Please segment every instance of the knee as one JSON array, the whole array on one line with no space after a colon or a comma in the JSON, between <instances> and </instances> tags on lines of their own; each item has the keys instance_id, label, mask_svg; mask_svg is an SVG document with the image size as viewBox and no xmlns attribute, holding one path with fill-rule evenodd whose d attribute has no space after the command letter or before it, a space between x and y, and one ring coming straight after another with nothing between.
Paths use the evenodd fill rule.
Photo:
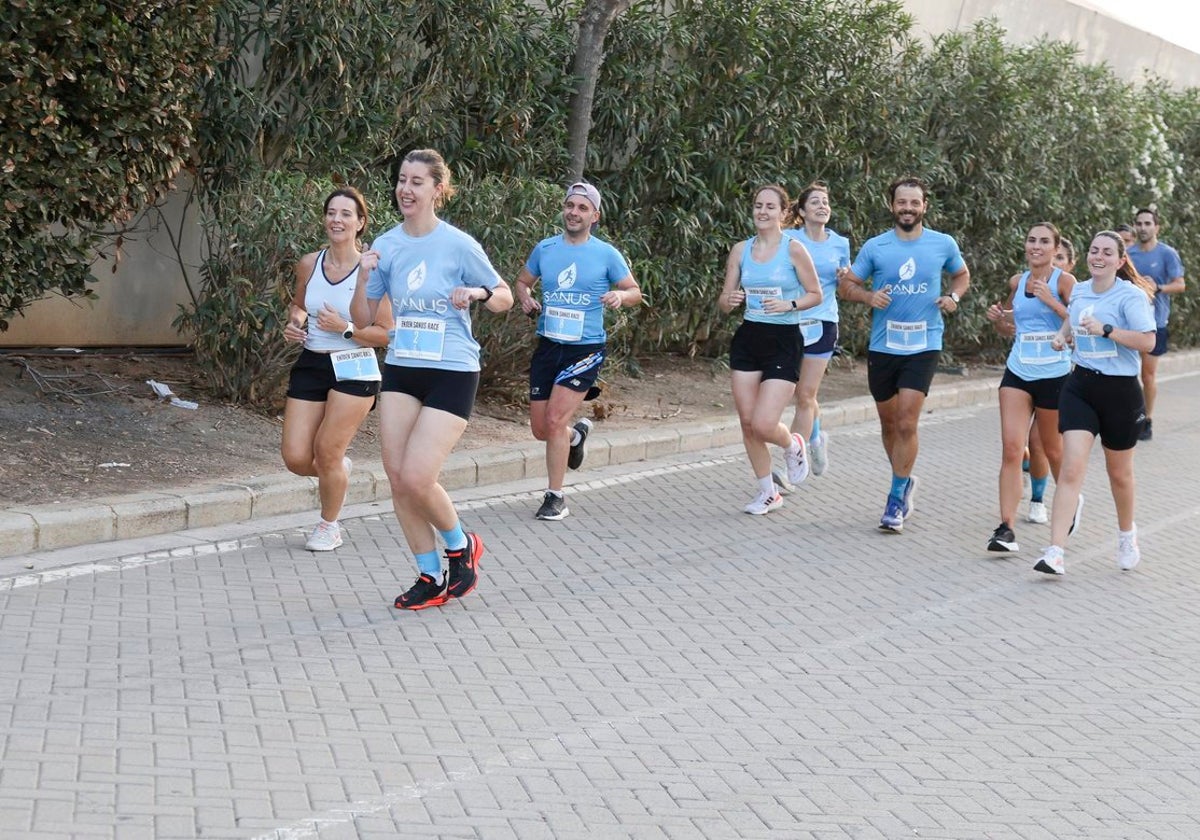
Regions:
<instances>
[{"instance_id":1,"label":"knee","mask_svg":"<svg viewBox=\"0 0 1200 840\"><path fill-rule=\"evenodd\" d=\"M817 389L812 387L798 385L795 398L796 407L807 410L815 410L817 406Z\"/></svg>"},{"instance_id":2,"label":"knee","mask_svg":"<svg viewBox=\"0 0 1200 840\"><path fill-rule=\"evenodd\" d=\"M760 420L756 420L752 422L750 427L753 438L764 441L771 439L774 435L779 425L779 421L769 422Z\"/></svg>"},{"instance_id":3,"label":"knee","mask_svg":"<svg viewBox=\"0 0 1200 840\"><path fill-rule=\"evenodd\" d=\"M280 451L285 465L289 472L298 475L313 475L314 456L312 451L285 447Z\"/></svg>"}]
</instances>

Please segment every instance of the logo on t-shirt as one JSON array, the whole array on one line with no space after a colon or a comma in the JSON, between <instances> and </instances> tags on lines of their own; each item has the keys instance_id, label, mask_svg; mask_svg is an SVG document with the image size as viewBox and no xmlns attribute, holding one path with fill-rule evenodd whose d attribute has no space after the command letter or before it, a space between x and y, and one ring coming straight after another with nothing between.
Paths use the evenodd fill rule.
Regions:
<instances>
[{"instance_id":1,"label":"logo on t-shirt","mask_svg":"<svg viewBox=\"0 0 1200 840\"><path fill-rule=\"evenodd\" d=\"M577 279L577 270L576 265L573 261L569 266L560 273L557 278L557 282L558 288L563 290L571 288L575 283Z\"/></svg>"},{"instance_id":2,"label":"logo on t-shirt","mask_svg":"<svg viewBox=\"0 0 1200 840\"><path fill-rule=\"evenodd\" d=\"M899 269L899 279L902 281L907 281L913 279L916 274L917 268L914 258L910 257Z\"/></svg>"},{"instance_id":3,"label":"logo on t-shirt","mask_svg":"<svg viewBox=\"0 0 1200 840\"><path fill-rule=\"evenodd\" d=\"M407 290L412 291L423 286L426 278L427 268L426 263L423 259L417 266L410 271L407 277Z\"/></svg>"}]
</instances>

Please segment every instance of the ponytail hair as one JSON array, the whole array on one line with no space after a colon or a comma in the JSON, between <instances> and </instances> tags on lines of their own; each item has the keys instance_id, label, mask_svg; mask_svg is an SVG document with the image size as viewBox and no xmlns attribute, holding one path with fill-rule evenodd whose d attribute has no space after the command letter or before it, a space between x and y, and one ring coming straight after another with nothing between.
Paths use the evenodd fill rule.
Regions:
<instances>
[{"instance_id":1,"label":"ponytail hair","mask_svg":"<svg viewBox=\"0 0 1200 840\"><path fill-rule=\"evenodd\" d=\"M1116 231L1105 230L1098 232L1096 236L1104 236L1114 240L1117 245L1119 255L1123 260L1122 265L1116 270L1116 276L1139 287L1152 301L1157 291L1157 286L1153 281L1140 274L1129 257L1124 242Z\"/></svg>"}]
</instances>

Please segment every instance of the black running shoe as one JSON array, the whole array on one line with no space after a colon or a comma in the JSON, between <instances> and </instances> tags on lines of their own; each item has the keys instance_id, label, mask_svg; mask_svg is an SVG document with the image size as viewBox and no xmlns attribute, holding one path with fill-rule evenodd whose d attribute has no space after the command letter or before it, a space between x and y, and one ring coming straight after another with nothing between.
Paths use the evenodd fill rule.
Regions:
<instances>
[{"instance_id":1,"label":"black running shoe","mask_svg":"<svg viewBox=\"0 0 1200 840\"><path fill-rule=\"evenodd\" d=\"M1152 422L1150 418L1146 418L1138 436L1138 441L1149 441L1153 439Z\"/></svg>"},{"instance_id":2,"label":"black running shoe","mask_svg":"<svg viewBox=\"0 0 1200 840\"><path fill-rule=\"evenodd\" d=\"M556 521L564 519L569 513L569 509L566 505L564 496L547 491L544 495L543 501L536 515L536 519L543 520Z\"/></svg>"},{"instance_id":3,"label":"black running shoe","mask_svg":"<svg viewBox=\"0 0 1200 840\"><path fill-rule=\"evenodd\" d=\"M573 470L577 469L581 466L586 455L586 440L592 428L592 423L588 418L583 418L574 424L574 428L579 434L580 437L579 442L570 446L567 464L568 468Z\"/></svg>"},{"instance_id":4,"label":"black running shoe","mask_svg":"<svg viewBox=\"0 0 1200 840\"><path fill-rule=\"evenodd\" d=\"M994 552L1017 552L1019 548L1013 529L1002 521L999 526L994 530L993 534L988 543L987 550Z\"/></svg>"},{"instance_id":5,"label":"black running shoe","mask_svg":"<svg viewBox=\"0 0 1200 840\"><path fill-rule=\"evenodd\" d=\"M467 532L467 546L456 551L446 550L445 555L448 562L448 586L447 590L449 598L461 598L468 594L476 587L478 580L479 561L484 552L484 544L477 534Z\"/></svg>"},{"instance_id":6,"label":"black running shoe","mask_svg":"<svg viewBox=\"0 0 1200 840\"><path fill-rule=\"evenodd\" d=\"M398 609L418 610L430 607L444 605L449 598L448 589L448 576L439 584L430 574L422 573L412 587L406 592L395 599L394 607Z\"/></svg>"}]
</instances>

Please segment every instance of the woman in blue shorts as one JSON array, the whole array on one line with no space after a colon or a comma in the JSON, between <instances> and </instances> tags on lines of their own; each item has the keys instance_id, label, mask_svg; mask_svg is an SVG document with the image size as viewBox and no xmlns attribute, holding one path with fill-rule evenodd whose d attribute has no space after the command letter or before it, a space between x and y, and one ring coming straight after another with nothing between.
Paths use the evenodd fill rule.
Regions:
<instances>
[{"instance_id":1,"label":"woman in blue shorts","mask_svg":"<svg viewBox=\"0 0 1200 840\"><path fill-rule=\"evenodd\" d=\"M1143 396L1139 382L1140 354L1153 347L1156 330L1151 303L1127 255L1126 247L1118 233L1104 230L1094 237L1086 259L1092 278L1077 285L1071 295L1068 316L1052 343L1055 349L1071 346L1074 365L1059 399L1059 428L1063 437L1063 455L1051 515L1051 542L1033 568L1040 572L1061 576L1066 573L1064 551L1068 536L1077 518L1077 506L1092 447L1097 436L1101 442L1118 521L1117 565L1124 570L1131 570L1141 561L1134 518L1135 500L1133 453L1145 416Z\"/></svg>"},{"instance_id":2,"label":"woman in blue shorts","mask_svg":"<svg viewBox=\"0 0 1200 840\"><path fill-rule=\"evenodd\" d=\"M744 320L732 339L729 357L732 393L739 417L744 445L757 481L757 494L743 510L754 515L763 515L783 505L772 476L769 443L784 449L788 480L792 485L802 482L810 471L804 437L792 433L781 421L783 410L793 397L803 353L799 324L805 312L822 302L821 286L813 262L803 245L782 232L789 201L785 189L774 184L757 189L752 207L756 236L733 246L727 261L724 285L717 304L726 314L745 304Z\"/></svg>"},{"instance_id":3,"label":"woman in blue shorts","mask_svg":"<svg viewBox=\"0 0 1200 840\"><path fill-rule=\"evenodd\" d=\"M385 358L380 397L380 430L384 467L390 483L394 510L419 569L416 582L393 602L396 608L413 610L436 606L469 593L476 585L483 542L476 534L464 532L451 500L438 479L443 464L467 426L479 381L479 347L471 331L470 304L478 300L492 313L510 309L514 296L474 238L438 218L436 211L453 195L449 169L439 153L428 148L407 153L397 175L395 198L404 221L378 238L362 256L358 285L351 308L356 324L371 323L384 295L390 296L396 327ZM435 547L439 533L445 544L446 569Z\"/></svg>"},{"instance_id":4,"label":"woman in blue shorts","mask_svg":"<svg viewBox=\"0 0 1200 840\"><path fill-rule=\"evenodd\" d=\"M792 218L803 225L784 232L800 242L810 254L820 281L823 297L821 304L807 310L800 324L803 346L803 354L795 396L795 411L790 429L807 440L812 475L822 475L828 467L828 434L821 428L818 391L837 343L839 314L837 298L838 272L850 265L850 240L825 226L832 216L828 185L816 181L803 190L792 208Z\"/></svg>"},{"instance_id":5,"label":"woman in blue shorts","mask_svg":"<svg viewBox=\"0 0 1200 840\"><path fill-rule=\"evenodd\" d=\"M317 476L321 515L305 545L309 551L330 551L343 543L339 518L347 493L352 463L346 452L363 420L374 405L379 386L379 370L374 348L386 346L393 324L390 309L378 311L378 320L360 330L350 321L349 306L358 281L359 241L369 221L366 203L360 192L350 186L334 190L323 204L327 247L302 257L295 266L295 288L284 333L285 340L304 344L291 371L285 407L281 451L286 467L296 475ZM347 366L352 361L361 360L361 365Z\"/></svg>"},{"instance_id":6,"label":"woman in blue shorts","mask_svg":"<svg viewBox=\"0 0 1200 840\"><path fill-rule=\"evenodd\" d=\"M1015 336L998 393L1001 416L1002 460L999 478L1000 521L987 544L989 552L1018 552L1014 528L1021 491L1022 464L1032 418L1052 473L1057 475L1063 449L1058 431L1058 397L1070 368L1070 357L1065 349L1053 350L1050 344L1063 324L1075 278L1053 264L1062 237L1055 225L1041 221L1030 228L1024 244L1028 269L1010 278L1008 300L989 307L986 314L990 321L1011 325Z\"/></svg>"}]
</instances>

